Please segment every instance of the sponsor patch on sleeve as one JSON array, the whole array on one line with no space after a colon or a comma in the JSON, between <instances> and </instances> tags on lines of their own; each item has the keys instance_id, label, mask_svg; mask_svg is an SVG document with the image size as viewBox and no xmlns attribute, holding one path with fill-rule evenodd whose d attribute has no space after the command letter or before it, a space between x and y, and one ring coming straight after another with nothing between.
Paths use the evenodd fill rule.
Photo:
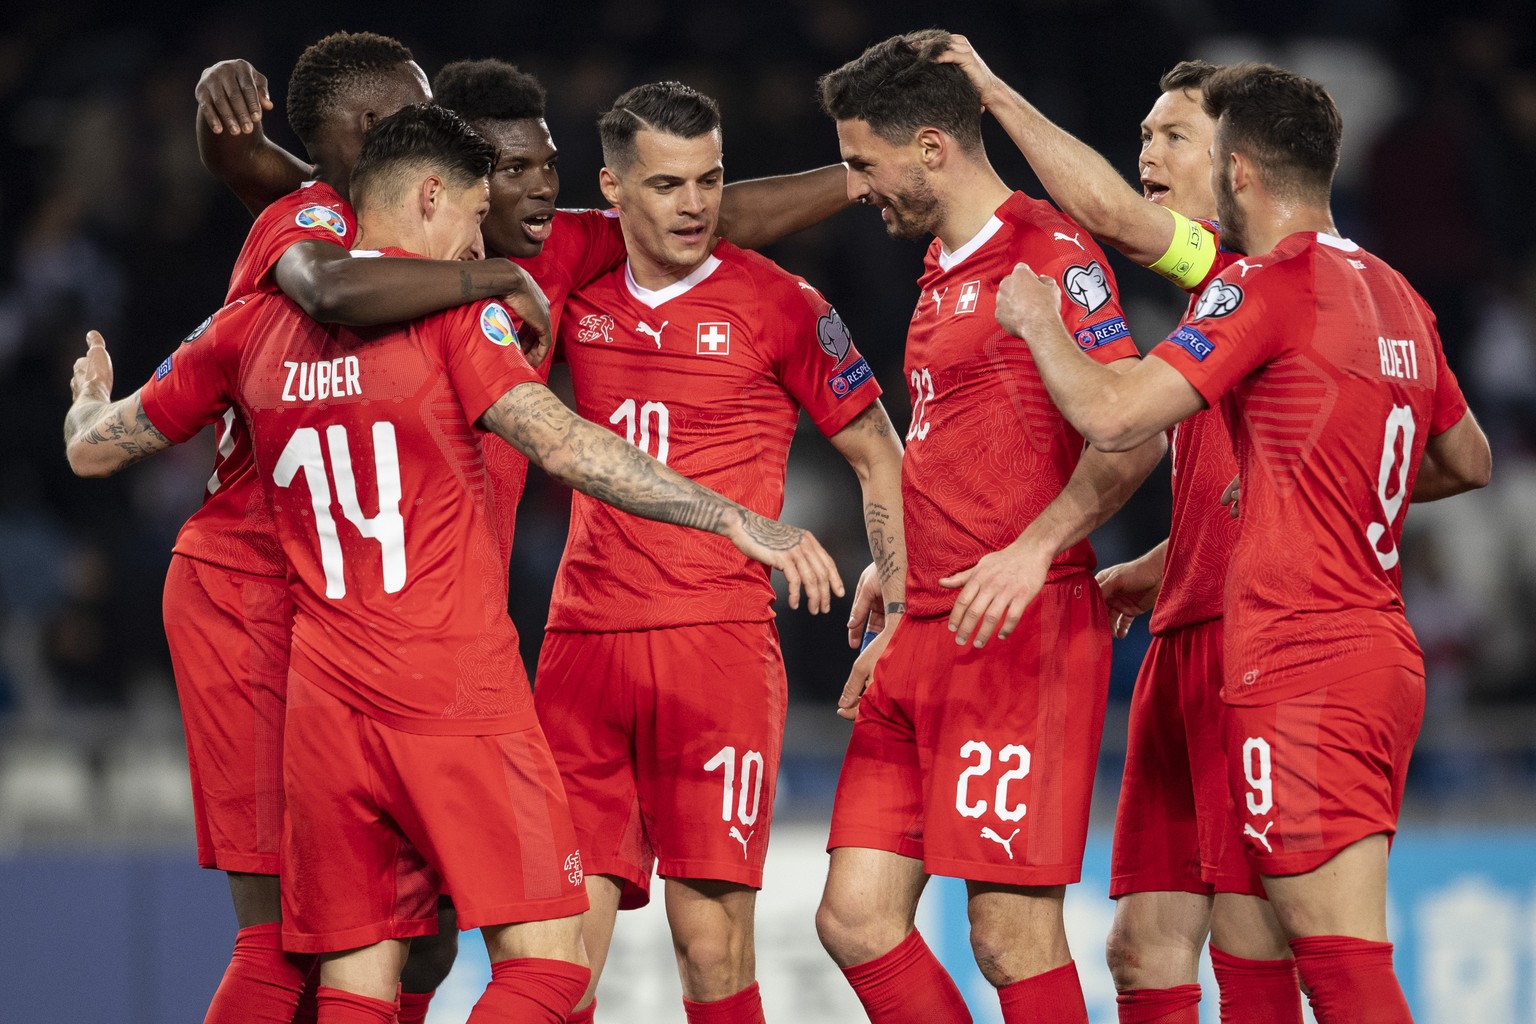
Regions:
<instances>
[{"instance_id":1,"label":"sponsor patch on sleeve","mask_svg":"<svg viewBox=\"0 0 1536 1024\"><path fill-rule=\"evenodd\" d=\"M1128 325L1124 317L1116 316L1090 327L1086 327L1076 332L1074 337L1079 347L1086 351L1130 336Z\"/></svg>"},{"instance_id":2,"label":"sponsor patch on sleeve","mask_svg":"<svg viewBox=\"0 0 1536 1024\"><path fill-rule=\"evenodd\" d=\"M828 379L828 386L840 401L872 379L874 374L863 356L840 372L835 374Z\"/></svg>"},{"instance_id":3,"label":"sponsor patch on sleeve","mask_svg":"<svg viewBox=\"0 0 1536 1024\"><path fill-rule=\"evenodd\" d=\"M828 306L825 313L819 317L817 324L818 343L825 354L833 359L835 365L840 365L847 357L851 349L851 335L845 323L835 309Z\"/></svg>"},{"instance_id":4,"label":"sponsor patch on sleeve","mask_svg":"<svg viewBox=\"0 0 1536 1024\"><path fill-rule=\"evenodd\" d=\"M481 312L480 325L483 334L496 345L505 347L518 343L518 338L507 310L499 304L493 302L487 304Z\"/></svg>"},{"instance_id":5,"label":"sponsor patch on sleeve","mask_svg":"<svg viewBox=\"0 0 1536 1024\"><path fill-rule=\"evenodd\" d=\"M165 359L157 368L154 375L154 380L159 381L169 375L173 368L173 354L167 356Z\"/></svg>"},{"instance_id":6,"label":"sponsor patch on sleeve","mask_svg":"<svg viewBox=\"0 0 1536 1024\"><path fill-rule=\"evenodd\" d=\"M1103 307L1110 301L1112 295L1105 269L1096 261L1092 261L1086 266L1073 265L1069 267L1062 277L1063 289L1071 300L1091 314Z\"/></svg>"},{"instance_id":7,"label":"sponsor patch on sleeve","mask_svg":"<svg viewBox=\"0 0 1536 1024\"><path fill-rule=\"evenodd\" d=\"M300 210L294 219L298 226L309 229L322 228L331 232L339 238L345 238L347 231L345 219L335 210L325 206L315 205Z\"/></svg>"},{"instance_id":8,"label":"sponsor patch on sleeve","mask_svg":"<svg viewBox=\"0 0 1536 1024\"><path fill-rule=\"evenodd\" d=\"M1238 284L1217 278L1210 283L1197 299L1191 319L1195 320L1228 316L1235 312L1242 303L1244 296L1243 290Z\"/></svg>"},{"instance_id":9,"label":"sponsor patch on sleeve","mask_svg":"<svg viewBox=\"0 0 1536 1024\"><path fill-rule=\"evenodd\" d=\"M1181 325L1172 333L1168 336L1167 340L1177 345L1185 350L1198 361L1203 362L1214 350L1214 345L1200 330L1188 325Z\"/></svg>"},{"instance_id":10,"label":"sponsor patch on sleeve","mask_svg":"<svg viewBox=\"0 0 1536 1024\"><path fill-rule=\"evenodd\" d=\"M213 319L213 315L210 315L188 334L183 340L183 344L191 343L198 339L208 328L211 324Z\"/></svg>"}]
</instances>

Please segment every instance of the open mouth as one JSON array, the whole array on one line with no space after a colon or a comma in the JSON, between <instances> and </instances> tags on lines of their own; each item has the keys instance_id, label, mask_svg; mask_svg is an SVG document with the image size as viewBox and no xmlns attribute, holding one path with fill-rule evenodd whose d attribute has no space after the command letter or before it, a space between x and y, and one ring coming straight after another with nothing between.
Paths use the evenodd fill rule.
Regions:
<instances>
[{"instance_id":1,"label":"open mouth","mask_svg":"<svg viewBox=\"0 0 1536 1024\"><path fill-rule=\"evenodd\" d=\"M1143 178L1142 183L1144 198L1155 203L1161 203L1169 194L1169 187L1163 184Z\"/></svg>"},{"instance_id":2,"label":"open mouth","mask_svg":"<svg viewBox=\"0 0 1536 1024\"><path fill-rule=\"evenodd\" d=\"M553 211L528 216L522 219L521 223L524 234L531 242L542 243L548 240L552 231L552 225Z\"/></svg>"},{"instance_id":3,"label":"open mouth","mask_svg":"<svg viewBox=\"0 0 1536 1024\"><path fill-rule=\"evenodd\" d=\"M697 224L674 229L671 233L686 245L695 245L702 241L706 234L705 225Z\"/></svg>"}]
</instances>

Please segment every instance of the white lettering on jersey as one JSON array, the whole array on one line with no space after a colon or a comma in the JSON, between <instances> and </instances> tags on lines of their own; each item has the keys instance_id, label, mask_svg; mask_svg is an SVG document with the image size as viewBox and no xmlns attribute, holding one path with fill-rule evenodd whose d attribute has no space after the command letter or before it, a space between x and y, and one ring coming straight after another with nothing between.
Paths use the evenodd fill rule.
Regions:
<instances>
[{"instance_id":1,"label":"white lettering on jersey","mask_svg":"<svg viewBox=\"0 0 1536 1024\"><path fill-rule=\"evenodd\" d=\"M283 362L288 371L281 398L290 402L322 402L335 398L350 397L360 395L360 364L357 356L345 356L330 360L311 362Z\"/></svg>"},{"instance_id":2,"label":"white lettering on jersey","mask_svg":"<svg viewBox=\"0 0 1536 1024\"><path fill-rule=\"evenodd\" d=\"M1414 380L1419 378L1415 346L1412 339L1398 339L1378 337L1381 373L1383 376Z\"/></svg>"}]
</instances>

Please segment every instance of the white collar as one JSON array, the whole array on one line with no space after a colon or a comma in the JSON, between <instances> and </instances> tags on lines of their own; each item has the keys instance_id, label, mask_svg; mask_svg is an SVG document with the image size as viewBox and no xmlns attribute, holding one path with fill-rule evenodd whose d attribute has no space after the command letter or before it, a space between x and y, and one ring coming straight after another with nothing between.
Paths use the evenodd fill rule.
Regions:
<instances>
[{"instance_id":1,"label":"white collar","mask_svg":"<svg viewBox=\"0 0 1536 1024\"><path fill-rule=\"evenodd\" d=\"M982 227L975 236L952 252L946 252L941 244L938 262L941 269L947 272L960 264L993 237L1003 226L1003 222L994 214Z\"/></svg>"},{"instance_id":2,"label":"white collar","mask_svg":"<svg viewBox=\"0 0 1536 1024\"><path fill-rule=\"evenodd\" d=\"M1316 238L1319 243L1347 252L1354 252L1359 250L1360 246L1351 240L1339 237L1322 232L1316 232Z\"/></svg>"},{"instance_id":3,"label":"white collar","mask_svg":"<svg viewBox=\"0 0 1536 1024\"><path fill-rule=\"evenodd\" d=\"M633 276L631 264L626 259L625 270L625 283L630 293L636 300L650 308L655 309L664 303L680 296L709 277L721 264L720 258L710 255L699 267L685 277L657 290L648 289L638 284Z\"/></svg>"}]
</instances>

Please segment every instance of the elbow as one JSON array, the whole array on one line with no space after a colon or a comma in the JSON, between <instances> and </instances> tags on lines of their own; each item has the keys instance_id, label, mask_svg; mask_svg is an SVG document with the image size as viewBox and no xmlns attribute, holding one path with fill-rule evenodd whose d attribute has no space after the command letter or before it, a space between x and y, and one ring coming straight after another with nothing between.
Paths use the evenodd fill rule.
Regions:
<instances>
[{"instance_id":1,"label":"elbow","mask_svg":"<svg viewBox=\"0 0 1536 1024\"><path fill-rule=\"evenodd\" d=\"M121 467L121 463L101 457L94 446L87 445L77 441L69 444L66 451L69 466L76 476L89 479L102 479L114 475Z\"/></svg>"},{"instance_id":2,"label":"elbow","mask_svg":"<svg viewBox=\"0 0 1536 1024\"><path fill-rule=\"evenodd\" d=\"M1133 421L1127 416L1111 409L1084 417L1079 429L1086 441L1095 448L1108 453L1131 452L1153 438L1162 436L1155 430L1149 430ZM1155 451L1160 459L1165 440L1156 445L1148 447L1149 451Z\"/></svg>"},{"instance_id":3,"label":"elbow","mask_svg":"<svg viewBox=\"0 0 1536 1024\"><path fill-rule=\"evenodd\" d=\"M1463 490L1474 490L1486 487L1491 481L1492 462L1491 451L1485 450L1483 457L1470 470L1462 476Z\"/></svg>"}]
</instances>

